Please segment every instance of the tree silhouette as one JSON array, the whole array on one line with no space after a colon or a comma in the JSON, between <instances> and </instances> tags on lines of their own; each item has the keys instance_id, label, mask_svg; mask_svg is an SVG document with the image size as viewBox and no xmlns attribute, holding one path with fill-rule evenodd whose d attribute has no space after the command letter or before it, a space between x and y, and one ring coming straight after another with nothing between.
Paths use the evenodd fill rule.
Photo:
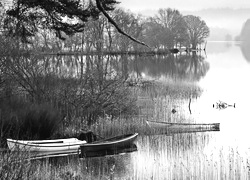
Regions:
<instances>
[{"instance_id":1,"label":"tree silhouette","mask_svg":"<svg viewBox=\"0 0 250 180\"><path fill-rule=\"evenodd\" d=\"M203 42L205 38L207 38L209 35L209 29L206 24L205 21L201 20L200 17L195 16L191 15L189 15L184 17L186 22L187 29L190 43L191 44L193 49L195 49L197 45Z\"/></svg>"},{"instance_id":2,"label":"tree silhouette","mask_svg":"<svg viewBox=\"0 0 250 180\"><path fill-rule=\"evenodd\" d=\"M8 17L5 20L5 28L9 30L9 35L21 37L21 41L28 42L29 38L34 36L36 32L40 29L49 29L55 32L57 36L61 39L65 39L63 32L67 35L72 35L78 32L83 32L85 25L88 21L92 19L97 20L101 12L107 18L110 23L114 25L118 32L126 36L132 40L144 45L144 43L137 40L129 35L119 28L119 27L107 12L115 10L115 5L119 3L115 0L84 0L28 0L14 0L14 4L12 8L6 12Z\"/></svg>"},{"instance_id":3,"label":"tree silhouette","mask_svg":"<svg viewBox=\"0 0 250 180\"><path fill-rule=\"evenodd\" d=\"M183 17L179 11L175 9L168 8L166 9L159 9L158 14L156 17L156 21L161 25L165 32L163 34L163 38L165 35L165 40L163 40L167 43L167 47L169 48L173 48L174 47L174 43L180 42L183 38L182 36L186 36L185 31L186 31L185 27L185 23Z\"/></svg>"}]
</instances>

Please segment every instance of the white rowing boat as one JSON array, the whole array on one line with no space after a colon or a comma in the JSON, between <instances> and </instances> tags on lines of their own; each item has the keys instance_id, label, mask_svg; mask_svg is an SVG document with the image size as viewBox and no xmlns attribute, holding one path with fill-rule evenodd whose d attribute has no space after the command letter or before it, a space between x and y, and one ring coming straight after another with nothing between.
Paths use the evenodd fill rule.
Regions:
<instances>
[{"instance_id":1,"label":"white rowing boat","mask_svg":"<svg viewBox=\"0 0 250 180\"><path fill-rule=\"evenodd\" d=\"M68 152L77 152L77 151L81 144L82 145L88 142L84 141L83 141L76 139L78 138L67 138L69 139L65 139L45 140L35 140L33 141L21 140L7 139L7 143L10 150L13 151L17 150L24 151L47 152L61 152L59 151Z\"/></svg>"}]
</instances>

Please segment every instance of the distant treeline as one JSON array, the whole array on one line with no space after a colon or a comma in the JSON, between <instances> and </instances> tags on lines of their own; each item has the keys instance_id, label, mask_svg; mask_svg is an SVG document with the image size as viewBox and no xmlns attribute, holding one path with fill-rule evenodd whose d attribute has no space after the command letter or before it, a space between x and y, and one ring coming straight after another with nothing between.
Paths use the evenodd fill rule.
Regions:
<instances>
[{"instance_id":1,"label":"distant treeline","mask_svg":"<svg viewBox=\"0 0 250 180\"><path fill-rule=\"evenodd\" d=\"M59 53L66 52L111 52L115 53L138 52L143 52L147 51L158 52L183 47L196 49L198 45L204 43L205 39L209 36L209 29L204 21L199 17L191 15L183 16L178 10L167 8L169 9L160 9L156 15L152 17L144 17L121 9L117 9L109 13L120 28L134 38L146 43L151 48L148 48L130 40L130 39L118 32L117 29L112 26L104 16L100 16L98 20L89 20L81 33L77 33L71 36L63 35L66 37L66 41L59 40L54 33L46 29L39 29L35 36L29 38L29 43L23 43L16 38L9 37L5 31L0 32L0 50L2 54L6 54L13 53L13 49L31 50L33 52ZM6 14L2 13L0 16L0 24L3 24Z\"/></svg>"}]
</instances>

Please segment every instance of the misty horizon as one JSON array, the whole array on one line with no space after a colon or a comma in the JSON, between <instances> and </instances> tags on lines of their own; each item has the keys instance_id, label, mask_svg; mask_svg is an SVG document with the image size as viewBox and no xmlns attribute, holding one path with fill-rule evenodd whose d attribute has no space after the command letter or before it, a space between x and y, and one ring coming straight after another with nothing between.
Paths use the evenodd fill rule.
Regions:
<instances>
[{"instance_id":1,"label":"misty horizon","mask_svg":"<svg viewBox=\"0 0 250 180\"><path fill-rule=\"evenodd\" d=\"M162 2L159 0L156 0L154 4L149 5L149 1L145 1L142 6L138 5L140 1L133 2L129 0L123 0L116 8L122 8L130 11L135 14L140 14L144 16L155 16L160 8L168 8L175 9L179 10L181 14L186 15L193 15L198 16L205 21L210 30L210 35L207 39L211 41L218 40L220 41L225 39L226 36L230 36L233 40L240 35L242 28L247 20L250 19L250 5L243 6L243 3L239 0L237 4L233 6L231 0L231 5L229 3L222 5L217 2L213 5L218 7L205 6L209 2L200 2L195 3L193 8L190 8L190 5L187 6L186 10L183 10L184 4L187 3L180 4L170 1L166 2ZM1 3L8 6L11 4L12 0L5 0ZM204 3L204 7L200 8L203 3ZM191 4L192 0L187 2L190 2L188 4ZM161 2L161 6L159 6L160 1ZM166 6L163 5L166 4Z\"/></svg>"},{"instance_id":2,"label":"misty horizon","mask_svg":"<svg viewBox=\"0 0 250 180\"><path fill-rule=\"evenodd\" d=\"M220 40L218 41L225 40L226 35L227 36L231 36L233 41L237 36L239 36L240 35L242 28L247 20L250 19L250 8L241 8L237 9L225 7L223 8L217 7L219 8L207 8L199 10L196 10L182 11L177 8L178 11L179 10L181 14L186 15L193 15L198 16L203 20L204 20L210 29L210 35L207 40ZM160 8L159 9L155 9L151 8L152 9L147 9L143 10L135 11L130 10L131 12L136 14L140 14L147 17L151 16L155 16ZM163 9L166 8L170 8L172 7L162 7ZM126 6L121 8L126 9ZM171 9L176 9L175 7Z\"/></svg>"}]
</instances>

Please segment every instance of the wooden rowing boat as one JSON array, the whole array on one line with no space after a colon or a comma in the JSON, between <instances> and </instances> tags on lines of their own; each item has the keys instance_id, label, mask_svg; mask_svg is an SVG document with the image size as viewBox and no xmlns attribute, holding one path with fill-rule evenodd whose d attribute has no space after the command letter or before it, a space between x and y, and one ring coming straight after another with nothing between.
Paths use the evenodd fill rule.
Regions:
<instances>
[{"instance_id":1,"label":"wooden rowing boat","mask_svg":"<svg viewBox=\"0 0 250 180\"><path fill-rule=\"evenodd\" d=\"M129 151L129 150L133 149L134 145L134 142L138 135L138 133L133 133L135 134L130 134L122 135L106 139L105 139L98 141L94 141L96 142L82 144L80 147L80 154L79 152L80 157L88 157L92 155L90 154L99 154L97 153L104 155L116 154L123 151L125 149Z\"/></svg>"},{"instance_id":2,"label":"wooden rowing boat","mask_svg":"<svg viewBox=\"0 0 250 180\"><path fill-rule=\"evenodd\" d=\"M155 132L166 133L180 133L191 132L195 132L214 131L219 131L220 129L220 123L211 123L207 124L203 123L202 124L190 123L171 123L165 122L149 121L147 120L146 122L149 128L155 131Z\"/></svg>"},{"instance_id":3,"label":"wooden rowing boat","mask_svg":"<svg viewBox=\"0 0 250 180\"><path fill-rule=\"evenodd\" d=\"M84 141L83 141L76 139L78 138L69 138L67 139L63 139L47 140L43 140L31 141L21 140L7 139L7 143L10 150L13 151L19 150L20 151L26 151L45 152L62 152L60 151L67 152L77 152L78 148L83 144L88 142Z\"/></svg>"},{"instance_id":4,"label":"wooden rowing boat","mask_svg":"<svg viewBox=\"0 0 250 180\"><path fill-rule=\"evenodd\" d=\"M102 156L113 155L129 153L134 152L138 150L136 144L132 144L128 147L119 148L113 149L105 149L98 151L90 151L86 152L83 154L80 153L79 156L80 158L85 157L98 157Z\"/></svg>"}]
</instances>

